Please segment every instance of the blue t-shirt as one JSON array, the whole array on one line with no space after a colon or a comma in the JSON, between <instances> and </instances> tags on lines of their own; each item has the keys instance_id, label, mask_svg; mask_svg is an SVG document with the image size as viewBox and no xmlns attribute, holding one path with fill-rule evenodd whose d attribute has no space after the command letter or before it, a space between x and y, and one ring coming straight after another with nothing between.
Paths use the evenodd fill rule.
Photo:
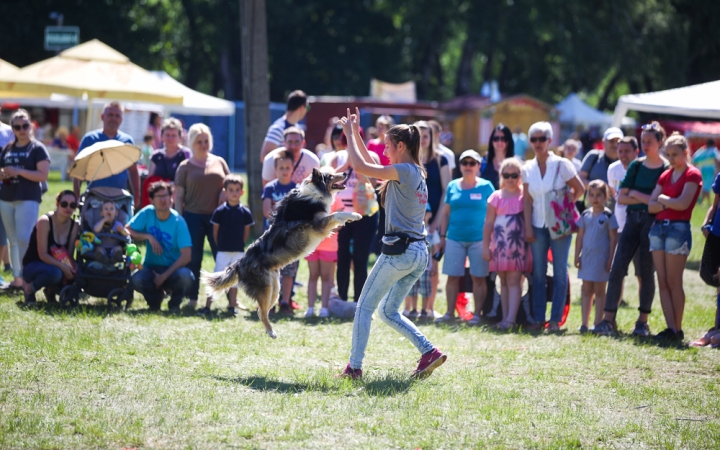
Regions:
<instances>
[{"instance_id":1,"label":"blue t-shirt","mask_svg":"<svg viewBox=\"0 0 720 450\"><path fill-rule=\"evenodd\" d=\"M115 137L110 137L103 133L102 129L98 129L87 133L83 138L79 147L78 153L84 149L98 142L102 142L113 139L128 144L134 145L134 141L132 137L126 133L119 131ZM88 189L96 187L112 187L122 189L127 189L128 183L128 170L125 170L120 173L103 179L97 179L88 184ZM92 176L92 174L87 175Z\"/></svg>"},{"instance_id":2,"label":"blue t-shirt","mask_svg":"<svg viewBox=\"0 0 720 450\"><path fill-rule=\"evenodd\" d=\"M15 140L15 137L13 132L11 126L0 122L0 151L7 145Z\"/></svg>"},{"instance_id":3,"label":"blue t-shirt","mask_svg":"<svg viewBox=\"0 0 720 450\"><path fill-rule=\"evenodd\" d=\"M720 208L715 214L712 220L710 232L714 235L720 237ZM720 173L716 176L712 186L712 190L716 195L720 194Z\"/></svg>"},{"instance_id":4,"label":"blue t-shirt","mask_svg":"<svg viewBox=\"0 0 720 450\"><path fill-rule=\"evenodd\" d=\"M180 249L193 246L188 227L184 219L174 209L170 209L170 216L167 220L162 221L157 217L154 205L148 205L139 211L129 222L128 226L134 230L141 233L148 233L154 236L162 247L163 253L159 256L152 251L152 246L145 242L145 252L144 265L156 267L170 267L180 256Z\"/></svg>"},{"instance_id":5,"label":"blue t-shirt","mask_svg":"<svg viewBox=\"0 0 720 450\"><path fill-rule=\"evenodd\" d=\"M262 197L263 200L267 198L271 199L271 203L274 210L276 204L283 198L293 189L298 185L292 181L287 184L281 184L278 179L274 179L266 184L263 190ZM264 229L270 228L268 219L264 219Z\"/></svg>"},{"instance_id":6,"label":"blue t-shirt","mask_svg":"<svg viewBox=\"0 0 720 450\"><path fill-rule=\"evenodd\" d=\"M214 211L210 219L211 223L219 225L218 232L217 251L224 252L243 252L245 243L244 238L245 227L254 225L254 220L250 210L246 207L240 204L231 207L226 201Z\"/></svg>"},{"instance_id":7,"label":"blue t-shirt","mask_svg":"<svg viewBox=\"0 0 720 450\"><path fill-rule=\"evenodd\" d=\"M486 216L487 204L490 196L495 190L490 181L481 178L472 189L461 189L462 178L451 181L448 185L444 202L450 206L450 215L447 233L447 239L462 242L472 242L483 241L483 230Z\"/></svg>"}]
</instances>

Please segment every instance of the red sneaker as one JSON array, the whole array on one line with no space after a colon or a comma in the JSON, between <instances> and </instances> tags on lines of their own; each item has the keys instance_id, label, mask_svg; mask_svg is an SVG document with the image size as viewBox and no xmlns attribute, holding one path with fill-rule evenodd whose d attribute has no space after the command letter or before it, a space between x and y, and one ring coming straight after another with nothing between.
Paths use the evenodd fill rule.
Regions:
<instances>
[{"instance_id":1,"label":"red sneaker","mask_svg":"<svg viewBox=\"0 0 720 450\"><path fill-rule=\"evenodd\" d=\"M353 369L351 368L349 362L348 364L343 372L335 375L335 378L349 378L354 380L363 378L362 377L362 369Z\"/></svg>"},{"instance_id":2,"label":"red sneaker","mask_svg":"<svg viewBox=\"0 0 720 450\"><path fill-rule=\"evenodd\" d=\"M297 310L301 309L301 306L296 302L292 300L291 299L290 305L293 310Z\"/></svg>"},{"instance_id":3,"label":"red sneaker","mask_svg":"<svg viewBox=\"0 0 720 450\"><path fill-rule=\"evenodd\" d=\"M421 379L429 377L435 369L442 365L447 360L447 355L436 348L431 351L423 355L419 361L418 366L411 377L417 379Z\"/></svg>"}]
</instances>

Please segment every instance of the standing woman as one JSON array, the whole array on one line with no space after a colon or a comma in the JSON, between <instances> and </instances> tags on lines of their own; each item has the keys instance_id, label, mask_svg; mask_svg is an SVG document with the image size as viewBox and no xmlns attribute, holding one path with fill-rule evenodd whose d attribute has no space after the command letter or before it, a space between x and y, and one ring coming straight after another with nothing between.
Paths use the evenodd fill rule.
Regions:
<instances>
[{"instance_id":1,"label":"standing woman","mask_svg":"<svg viewBox=\"0 0 720 450\"><path fill-rule=\"evenodd\" d=\"M188 140L192 150L192 157L182 162L178 168L175 179L176 191L175 208L184 218L187 223L192 242L192 252L191 261L188 267L195 276L193 285L188 296L189 300L188 307L196 308L199 291L200 271L202 263L205 239L208 239L214 259L217 252L216 243L213 237L213 226L210 220L213 212L225 200L223 192L223 185L225 177L230 173L228 166L224 159L211 153L213 145L211 130L206 125L199 123L191 126L188 133Z\"/></svg>"},{"instance_id":2,"label":"standing woman","mask_svg":"<svg viewBox=\"0 0 720 450\"><path fill-rule=\"evenodd\" d=\"M604 335L614 334L617 330L615 319L622 291L623 280L627 273L629 265L637 251L639 256L637 260L636 273L640 278L640 313L632 334L638 336L650 336L650 331L647 320L651 310L655 289L653 258L650 252L649 232L655 220L655 214L647 210L652 194L662 173L669 167L668 162L659 154L665 139L665 131L657 121L642 126L641 143L642 149L646 156L632 161L620 186L618 203L627 205L627 214L626 223L620 236L618 246L614 257L609 280L603 321L594 328L593 333Z\"/></svg>"},{"instance_id":3,"label":"standing woman","mask_svg":"<svg viewBox=\"0 0 720 450\"><path fill-rule=\"evenodd\" d=\"M551 313L548 331L558 331L568 288L567 264L573 235L551 240L549 225L553 219L551 210L548 206L550 192L565 188L565 184L573 191L573 202L577 201L584 193L584 188L571 161L560 157L548 150L553 137L552 126L547 122L537 122L531 126L528 133L531 146L537 157L526 162L522 168L525 233L525 239L531 246L533 260L532 283L532 293L533 315L537 324L531 328L538 327L546 321L546 282L548 258L548 249L552 249L553 261L553 292Z\"/></svg>"},{"instance_id":4,"label":"standing woman","mask_svg":"<svg viewBox=\"0 0 720 450\"><path fill-rule=\"evenodd\" d=\"M149 124L148 129L146 134L149 134L153 136L153 140L152 144L154 149L159 149L162 145L161 132L161 128L163 124L162 115L155 112L150 112Z\"/></svg>"},{"instance_id":5,"label":"standing woman","mask_svg":"<svg viewBox=\"0 0 720 450\"><path fill-rule=\"evenodd\" d=\"M49 169L49 154L44 145L32 136L30 115L24 109L20 109L12 116L11 125L16 139L5 147L0 155L0 176L2 183L0 190L0 213L7 232L14 280L8 288L19 290L23 288L22 269L22 259L26 251L35 222L38 216L41 199L41 182L47 181Z\"/></svg>"},{"instance_id":6,"label":"standing woman","mask_svg":"<svg viewBox=\"0 0 720 450\"><path fill-rule=\"evenodd\" d=\"M161 130L161 135L163 147L153 153L150 159L150 163L148 171L148 178L152 176L159 176L165 181L173 181L180 163L190 158L191 154L190 150L181 145L182 137L182 125L178 119L174 118L169 118L163 122Z\"/></svg>"},{"instance_id":7,"label":"standing woman","mask_svg":"<svg viewBox=\"0 0 720 450\"><path fill-rule=\"evenodd\" d=\"M45 298L53 302L63 279L68 280L74 279L76 274L74 269L60 261L51 255L52 249L63 249L68 255L72 254L74 242L80 231L80 225L71 219L77 205L77 200L72 190L64 190L56 196L56 210L40 216L31 232L30 243L23 259L23 277L26 283L25 288L25 303L30 306L36 303L36 292L45 287Z\"/></svg>"},{"instance_id":8,"label":"standing woman","mask_svg":"<svg viewBox=\"0 0 720 450\"><path fill-rule=\"evenodd\" d=\"M486 165L481 172L481 177L491 182L495 190L498 190L500 182L499 175L500 166L505 158L515 157L514 148L514 142L511 130L501 122L494 128L489 140Z\"/></svg>"},{"instance_id":9,"label":"standing woman","mask_svg":"<svg viewBox=\"0 0 720 450\"><path fill-rule=\"evenodd\" d=\"M485 279L489 273L489 262L483 259L483 233L489 199L495 190L489 181L479 177L479 170L482 159L478 153L473 150L466 150L460 156L461 178L454 180L449 184L441 217L440 235L441 245L445 251L445 260L443 266L443 274L447 275L446 291L448 307L445 315L437 319L436 323L449 322L455 319L456 300L458 295L460 279L465 276L465 260L470 259L470 271L475 308L474 317L467 323L474 326L479 324L483 304L487 295L487 285Z\"/></svg>"},{"instance_id":10,"label":"standing woman","mask_svg":"<svg viewBox=\"0 0 720 450\"><path fill-rule=\"evenodd\" d=\"M661 304L668 328L657 334L655 338L671 340L683 341L682 321L684 312L685 296L683 285L683 275L686 262L692 246L692 241L690 220L701 191L702 175L699 169L688 164L688 144L686 138L674 132L666 141L665 150L670 166L660 177L652 193L648 207L650 213L657 213L649 235L650 249L656 270Z\"/></svg>"},{"instance_id":11,"label":"standing woman","mask_svg":"<svg viewBox=\"0 0 720 450\"><path fill-rule=\"evenodd\" d=\"M355 314L350 361L339 377L357 379L362 377L362 365L368 340L373 313L379 304L379 316L383 322L397 331L418 349L422 355L412 377L423 378L428 376L447 359L447 355L436 349L413 324L399 313L399 308L405 297L427 266L428 253L425 243L425 232L424 218L428 195L425 179L425 172L420 163L420 132L415 125L397 125L388 130L385 138L386 148L385 153L391 164L387 166L375 164L359 136L359 111L356 107L356 115L350 115L350 111L341 121L349 142L348 151L351 163L357 172L369 177L385 180L381 188L381 201L386 207L386 234L383 240L383 253L376 262L363 288Z\"/></svg>"}]
</instances>

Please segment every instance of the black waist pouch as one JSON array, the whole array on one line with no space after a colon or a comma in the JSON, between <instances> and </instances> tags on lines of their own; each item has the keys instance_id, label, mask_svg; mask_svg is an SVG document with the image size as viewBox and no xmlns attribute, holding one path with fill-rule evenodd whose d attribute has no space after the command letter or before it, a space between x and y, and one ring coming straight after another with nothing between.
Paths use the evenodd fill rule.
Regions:
<instances>
[{"instance_id":1,"label":"black waist pouch","mask_svg":"<svg viewBox=\"0 0 720 450\"><path fill-rule=\"evenodd\" d=\"M382 240L382 252L383 254L392 256L404 254L411 243L426 240L423 238L411 238L410 236L403 234L393 234L391 235L385 235Z\"/></svg>"}]
</instances>

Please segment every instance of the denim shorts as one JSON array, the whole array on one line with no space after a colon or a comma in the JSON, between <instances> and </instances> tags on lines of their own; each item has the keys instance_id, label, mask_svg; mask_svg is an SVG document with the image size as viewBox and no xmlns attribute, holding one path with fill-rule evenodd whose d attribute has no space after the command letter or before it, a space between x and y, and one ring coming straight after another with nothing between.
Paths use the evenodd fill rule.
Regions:
<instances>
[{"instance_id":1,"label":"denim shorts","mask_svg":"<svg viewBox=\"0 0 720 450\"><path fill-rule=\"evenodd\" d=\"M466 258L469 258L470 264L470 275L477 277L486 277L489 273L489 262L482 258L483 241L467 242L461 242L448 239L445 246L445 253L442 273L449 276L461 277L465 275L465 266Z\"/></svg>"},{"instance_id":2,"label":"denim shorts","mask_svg":"<svg viewBox=\"0 0 720 450\"><path fill-rule=\"evenodd\" d=\"M680 255L689 255L692 246L691 227L689 222L670 222L656 221L652 226L649 233L650 251L663 251L669 254Z\"/></svg>"}]
</instances>

